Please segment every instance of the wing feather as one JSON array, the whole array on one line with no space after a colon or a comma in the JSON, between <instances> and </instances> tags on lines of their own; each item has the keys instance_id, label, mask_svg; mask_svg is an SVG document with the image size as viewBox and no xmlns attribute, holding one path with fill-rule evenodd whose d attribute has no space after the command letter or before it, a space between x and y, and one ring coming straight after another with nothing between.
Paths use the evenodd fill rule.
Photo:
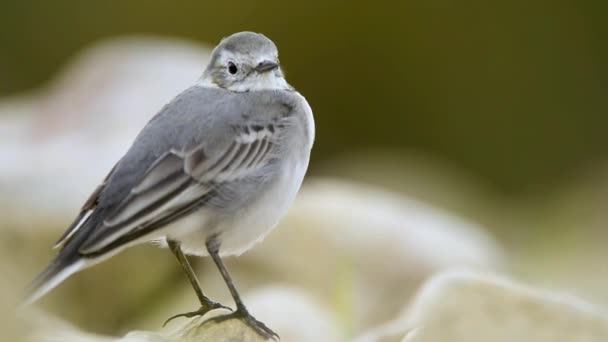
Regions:
<instances>
[{"instance_id":1,"label":"wing feather","mask_svg":"<svg viewBox=\"0 0 608 342\"><path fill-rule=\"evenodd\" d=\"M109 178L113 173L116 168L116 164L104 179L100 185L96 188L87 200L82 207L78 215L74 221L62 235L55 244L53 248L58 248L65 245L73 235L86 221L97 206L98 201L101 193L105 187Z\"/></svg>"},{"instance_id":2,"label":"wing feather","mask_svg":"<svg viewBox=\"0 0 608 342\"><path fill-rule=\"evenodd\" d=\"M277 129L256 126L252 129L243 127L230 142L225 144L224 152L206 150L200 145L186 152L169 151L158 158L121 203L103 222L104 227L95 231L80 248L81 253L91 255L99 254L111 247L144 235L183 216L202 206L215 195L223 183L240 179L253 173L265 164L271 154L274 145L271 141Z\"/></svg>"},{"instance_id":3,"label":"wing feather","mask_svg":"<svg viewBox=\"0 0 608 342\"><path fill-rule=\"evenodd\" d=\"M260 149L260 148L262 144L261 140L255 140L251 145L251 147L248 152L247 155L238 166L239 169L246 168L251 162L255 157Z\"/></svg>"}]
</instances>

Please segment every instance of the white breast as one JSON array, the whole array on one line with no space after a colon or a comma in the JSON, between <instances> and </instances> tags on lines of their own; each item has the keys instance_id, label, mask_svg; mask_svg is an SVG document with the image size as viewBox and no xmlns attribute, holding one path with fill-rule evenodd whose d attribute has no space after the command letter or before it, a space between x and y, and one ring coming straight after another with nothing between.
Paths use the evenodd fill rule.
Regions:
<instances>
[{"instance_id":1,"label":"white breast","mask_svg":"<svg viewBox=\"0 0 608 342\"><path fill-rule=\"evenodd\" d=\"M278 180L271 189L256 202L250 206L244 215L239 215L239 220L233 223L232 227L227 227L222 236L221 255L240 255L258 242L272 229L287 212L293 203L299 190L308 167L310 153L315 135L314 121L311 108L303 96L296 94L301 100L299 110L303 112L305 120L304 134L308 145L303 154L297 152L301 147L301 142L297 141L296 146L286 161Z\"/></svg>"},{"instance_id":2,"label":"white breast","mask_svg":"<svg viewBox=\"0 0 608 342\"><path fill-rule=\"evenodd\" d=\"M276 226L279 221L287 212L294 200L301 184L308 165L308 160L298 161L292 161L288 162L282 173L269 191L268 191L257 201L247 208L245 212L239 213L236 220L226 223L224 227L219 227L218 231L222 231L221 238L221 255L240 255L262 239L270 230Z\"/></svg>"}]
</instances>

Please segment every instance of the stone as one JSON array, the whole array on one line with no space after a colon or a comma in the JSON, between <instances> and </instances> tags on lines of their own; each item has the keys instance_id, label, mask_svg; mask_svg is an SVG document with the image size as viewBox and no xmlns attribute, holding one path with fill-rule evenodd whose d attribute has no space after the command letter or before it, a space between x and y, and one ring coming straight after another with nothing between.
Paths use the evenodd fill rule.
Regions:
<instances>
[{"instance_id":1,"label":"stone","mask_svg":"<svg viewBox=\"0 0 608 342\"><path fill-rule=\"evenodd\" d=\"M508 342L516 341L537 342L567 342L576 341L595 342L608 341L608 317L605 311L570 295L551 292L519 283L506 277L488 273L462 269L442 272L430 279L417 294L414 301L405 308L399 317L359 337L356 342L380 341L427 342L473 342L477 341Z\"/></svg>"},{"instance_id":2,"label":"stone","mask_svg":"<svg viewBox=\"0 0 608 342\"><path fill-rule=\"evenodd\" d=\"M279 334L283 341L297 342L320 341L338 341L335 325L331 314L324 307L303 291L298 289L276 286L257 290L246 298L250 312L258 319L266 324ZM124 342L191 342L265 341L258 334L240 320L232 319L220 322L211 321L207 322L208 318L228 313L228 310L219 309L208 313L204 316L187 319L177 319L171 322L165 327L157 331L131 331L117 341ZM26 336L29 340L42 342L51 341L74 341L93 342L116 341L116 338L87 333L76 328L72 325L61 320L35 310L28 310L20 316L31 325Z\"/></svg>"},{"instance_id":3,"label":"stone","mask_svg":"<svg viewBox=\"0 0 608 342\"><path fill-rule=\"evenodd\" d=\"M286 279L308 289L327 301L335 303L335 307L355 334L394 316L425 280L439 270L457 266L468 266L490 269L500 269L504 263L504 254L496 242L478 225L451 213L403 195L365 184L328 178L316 178L306 182L289 214L267 238L243 257L246 262L264 266L277 280Z\"/></svg>"}]
</instances>

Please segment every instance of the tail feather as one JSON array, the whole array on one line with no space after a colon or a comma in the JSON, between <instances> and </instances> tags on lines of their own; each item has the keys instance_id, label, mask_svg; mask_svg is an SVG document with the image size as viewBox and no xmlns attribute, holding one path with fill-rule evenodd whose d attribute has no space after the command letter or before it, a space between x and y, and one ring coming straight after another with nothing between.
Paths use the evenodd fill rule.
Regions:
<instances>
[{"instance_id":1,"label":"tail feather","mask_svg":"<svg viewBox=\"0 0 608 342\"><path fill-rule=\"evenodd\" d=\"M71 275L91 264L90 260L80 254L78 250L88 235L91 228L96 226L97 219L92 215L88 215L82 223L82 227L77 230L74 234L64 241L63 246L54 260L31 282L26 291L26 297L24 301L24 305L32 304L54 288Z\"/></svg>"},{"instance_id":2,"label":"tail feather","mask_svg":"<svg viewBox=\"0 0 608 342\"><path fill-rule=\"evenodd\" d=\"M42 297L71 275L85 267L86 260L78 257L70 258L62 258L60 255L44 270L31 282L27 289L27 294L23 305L30 305Z\"/></svg>"}]
</instances>

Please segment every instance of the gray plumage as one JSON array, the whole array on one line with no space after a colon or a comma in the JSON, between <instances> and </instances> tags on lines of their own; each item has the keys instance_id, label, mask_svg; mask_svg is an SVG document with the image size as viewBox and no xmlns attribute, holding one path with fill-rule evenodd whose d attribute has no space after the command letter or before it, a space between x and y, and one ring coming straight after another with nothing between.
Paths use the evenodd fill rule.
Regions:
<instances>
[{"instance_id":1,"label":"gray plumage","mask_svg":"<svg viewBox=\"0 0 608 342\"><path fill-rule=\"evenodd\" d=\"M283 80L274 43L262 35L247 32L231 36L218 45L200 82L184 91L168 104L145 126L129 149L87 201L75 221L58 242L59 254L51 264L32 284L32 300L37 299L72 273L96 263L131 245L151 240L169 238L182 241L186 252L205 255L204 242L213 237L222 245L221 254L240 254L261 238L283 215L293 200L306 170L314 137L314 126L310 109L304 98ZM187 231L172 223L193 214L201 216L201 229ZM231 62L239 69L236 74L231 73ZM277 62L257 61L260 56Z\"/></svg>"}]
</instances>

